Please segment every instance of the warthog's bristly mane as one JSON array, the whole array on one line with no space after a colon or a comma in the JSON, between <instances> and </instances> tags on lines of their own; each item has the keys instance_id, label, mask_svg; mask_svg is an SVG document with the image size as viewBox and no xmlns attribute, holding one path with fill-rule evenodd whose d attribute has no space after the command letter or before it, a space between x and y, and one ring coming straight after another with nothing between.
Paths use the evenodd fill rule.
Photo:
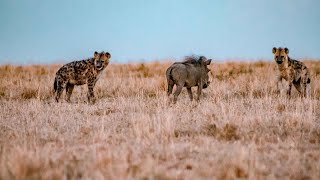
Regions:
<instances>
[{"instance_id":1,"label":"warthog's bristly mane","mask_svg":"<svg viewBox=\"0 0 320 180\"><path fill-rule=\"evenodd\" d=\"M201 64L202 61L207 59L203 56L186 56L184 59L183 63L188 64Z\"/></svg>"}]
</instances>

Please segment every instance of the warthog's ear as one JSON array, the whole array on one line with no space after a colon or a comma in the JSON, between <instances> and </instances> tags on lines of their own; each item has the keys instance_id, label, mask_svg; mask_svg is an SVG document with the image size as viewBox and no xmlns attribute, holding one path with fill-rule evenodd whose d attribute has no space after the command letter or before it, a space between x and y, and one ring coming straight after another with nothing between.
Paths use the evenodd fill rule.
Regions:
<instances>
[{"instance_id":1,"label":"warthog's ear","mask_svg":"<svg viewBox=\"0 0 320 180\"><path fill-rule=\"evenodd\" d=\"M284 50L286 54L289 54L289 50L286 46L284 49Z\"/></svg>"},{"instance_id":2,"label":"warthog's ear","mask_svg":"<svg viewBox=\"0 0 320 180\"><path fill-rule=\"evenodd\" d=\"M109 60L111 58L111 54L108 52L106 52L105 55Z\"/></svg>"},{"instance_id":3,"label":"warthog's ear","mask_svg":"<svg viewBox=\"0 0 320 180\"><path fill-rule=\"evenodd\" d=\"M99 53L96 51L94 53L94 57L96 57Z\"/></svg>"},{"instance_id":4,"label":"warthog's ear","mask_svg":"<svg viewBox=\"0 0 320 180\"><path fill-rule=\"evenodd\" d=\"M206 61L206 65L210 65L210 64L212 60L213 59L210 59Z\"/></svg>"},{"instance_id":5,"label":"warthog's ear","mask_svg":"<svg viewBox=\"0 0 320 180\"><path fill-rule=\"evenodd\" d=\"M275 54L277 50L277 48L275 47L272 48L272 53Z\"/></svg>"}]
</instances>

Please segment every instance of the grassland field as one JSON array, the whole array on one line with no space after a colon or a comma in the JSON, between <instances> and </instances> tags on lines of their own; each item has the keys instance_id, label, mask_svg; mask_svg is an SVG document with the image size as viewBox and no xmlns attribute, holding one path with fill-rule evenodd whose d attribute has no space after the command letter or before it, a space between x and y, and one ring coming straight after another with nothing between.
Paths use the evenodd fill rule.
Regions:
<instances>
[{"instance_id":1,"label":"grassland field","mask_svg":"<svg viewBox=\"0 0 320 180\"><path fill-rule=\"evenodd\" d=\"M76 86L69 104L64 100L58 103L54 101L53 84L55 73L62 64L42 65L0 65L0 179L320 179L320 60L304 60L311 73L311 82L310 95L304 99L299 97L293 86L293 98L287 99L284 91L279 95L275 93L276 67L275 62L265 60L248 62L242 61L213 62L210 66L210 86L204 90L200 102L190 102L186 89L182 91L176 104L170 104L166 94L167 86L165 76L165 70L173 61L123 64L110 63L95 86L97 102L93 105L87 103L87 86Z\"/></svg>"}]
</instances>

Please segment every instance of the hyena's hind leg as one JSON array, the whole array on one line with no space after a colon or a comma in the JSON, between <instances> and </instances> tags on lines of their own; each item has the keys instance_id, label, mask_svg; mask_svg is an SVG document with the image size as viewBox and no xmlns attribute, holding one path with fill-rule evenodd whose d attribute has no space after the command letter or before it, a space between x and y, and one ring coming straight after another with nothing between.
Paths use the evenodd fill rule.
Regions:
<instances>
[{"instance_id":1,"label":"hyena's hind leg","mask_svg":"<svg viewBox=\"0 0 320 180\"><path fill-rule=\"evenodd\" d=\"M302 83L293 83L293 84L295 87L299 94L299 95L303 96L303 87L302 89L303 85Z\"/></svg>"},{"instance_id":2,"label":"hyena's hind leg","mask_svg":"<svg viewBox=\"0 0 320 180\"><path fill-rule=\"evenodd\" d=\"M307 96L310 97L311 97L311 87L310 82L311 82L309 70L305 67L306 68L303 68L301 75L301 80L300 85L302 90L301 93L302 97L306 98ZM307 87L308 85L308 89L307 91Z\"/></svg>"},{"instance_id":3,"label":"hyena's hind leg","mask_svg":"<svg viewBox=\"0 0 320 180\"><path fill-rule=\"evenodd\" d=\"M302 96L305 97L309 96L310 98L311 92L310 78L307 76L306 79L305 77L301 83L302 89ZM308 91L307 89L308 86Z\"/></svg>"},{"instance_id":4,"label":"hyena's hind leg","mask_svg":"<svg viewBox=\"0 0 320 180\"><path fill-rule=\"evenodd\" d=\"M70 97L71 99L72 92L74 88L74 85L69 83L67 83L66 86L66 101L69 102L70 102Z\"/></svg>"},{"instance_id":5,"label":"hyena's hind leg","mask_svg":"<svg viewBox=\"0 0 320 180\"><path fill-rule=\"evenodd\" d=\"M306 86L305 90L306 88L306 97L312 98L311 97L311 93L312 95L311 90L312 92L311 85L311 81L310 77L308 77Z\"/></svg>"},{"instance_id":6,"label":"hyena's hind leg","mask_svg":"<svg viewBox=\"0 0 320 180\"><path fill-rule=\"evenodd\" d=\"M66 81L63 81L59 79L57 79L56 84L56 94L55 98L56 102L59 102L60 97L63 91L66 87L67 83Z\"/></svg>"}]
</instances>

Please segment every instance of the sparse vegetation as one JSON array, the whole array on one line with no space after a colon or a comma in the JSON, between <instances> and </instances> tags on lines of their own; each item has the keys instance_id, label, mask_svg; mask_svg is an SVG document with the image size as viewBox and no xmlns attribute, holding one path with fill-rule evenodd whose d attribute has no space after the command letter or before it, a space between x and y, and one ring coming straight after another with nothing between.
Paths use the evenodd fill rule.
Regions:
<instances>
[{"instance_id":1,"label":"sparse vegetation","mask_svg":"<svg viewBox=\"0 0 320 180\"><path fill-rule=\"evenodd\" d=\"M27 88L25 89L24 90L21 94L21 99L29 99L36 98L38 93L36 89Z\"/></svg>"},{"instance_id":2,"label":"sparse vegetation","mask_svg":"<svg viewBox=\"0 0 320 180\"><path fill-rule=\"evenodd\" d=\"M0 66L0 179L131 179L279 179L320 179L320 163L320 102L320 62L309 60L304 61L311 71L311 97L304 99L299 98L298 93L293 89L292 99L287 99L285 93L279 97L275 92L275 63L266 61L248 62L231 62L213 63L208 67L212 70L210 76L211 85L203 91L204 97L198 102L190 102L185 88L176 105L169 104L166 95L166 88L165 70L172 62L158 62L130 64L110 64L95 87L97 102L93 105L87 104L87 86L76 86L70 103L62 102L56 103L52 92L55 72L62 65L32 65L24 66L4 65Z\"/></svg>"}]
</instances>

